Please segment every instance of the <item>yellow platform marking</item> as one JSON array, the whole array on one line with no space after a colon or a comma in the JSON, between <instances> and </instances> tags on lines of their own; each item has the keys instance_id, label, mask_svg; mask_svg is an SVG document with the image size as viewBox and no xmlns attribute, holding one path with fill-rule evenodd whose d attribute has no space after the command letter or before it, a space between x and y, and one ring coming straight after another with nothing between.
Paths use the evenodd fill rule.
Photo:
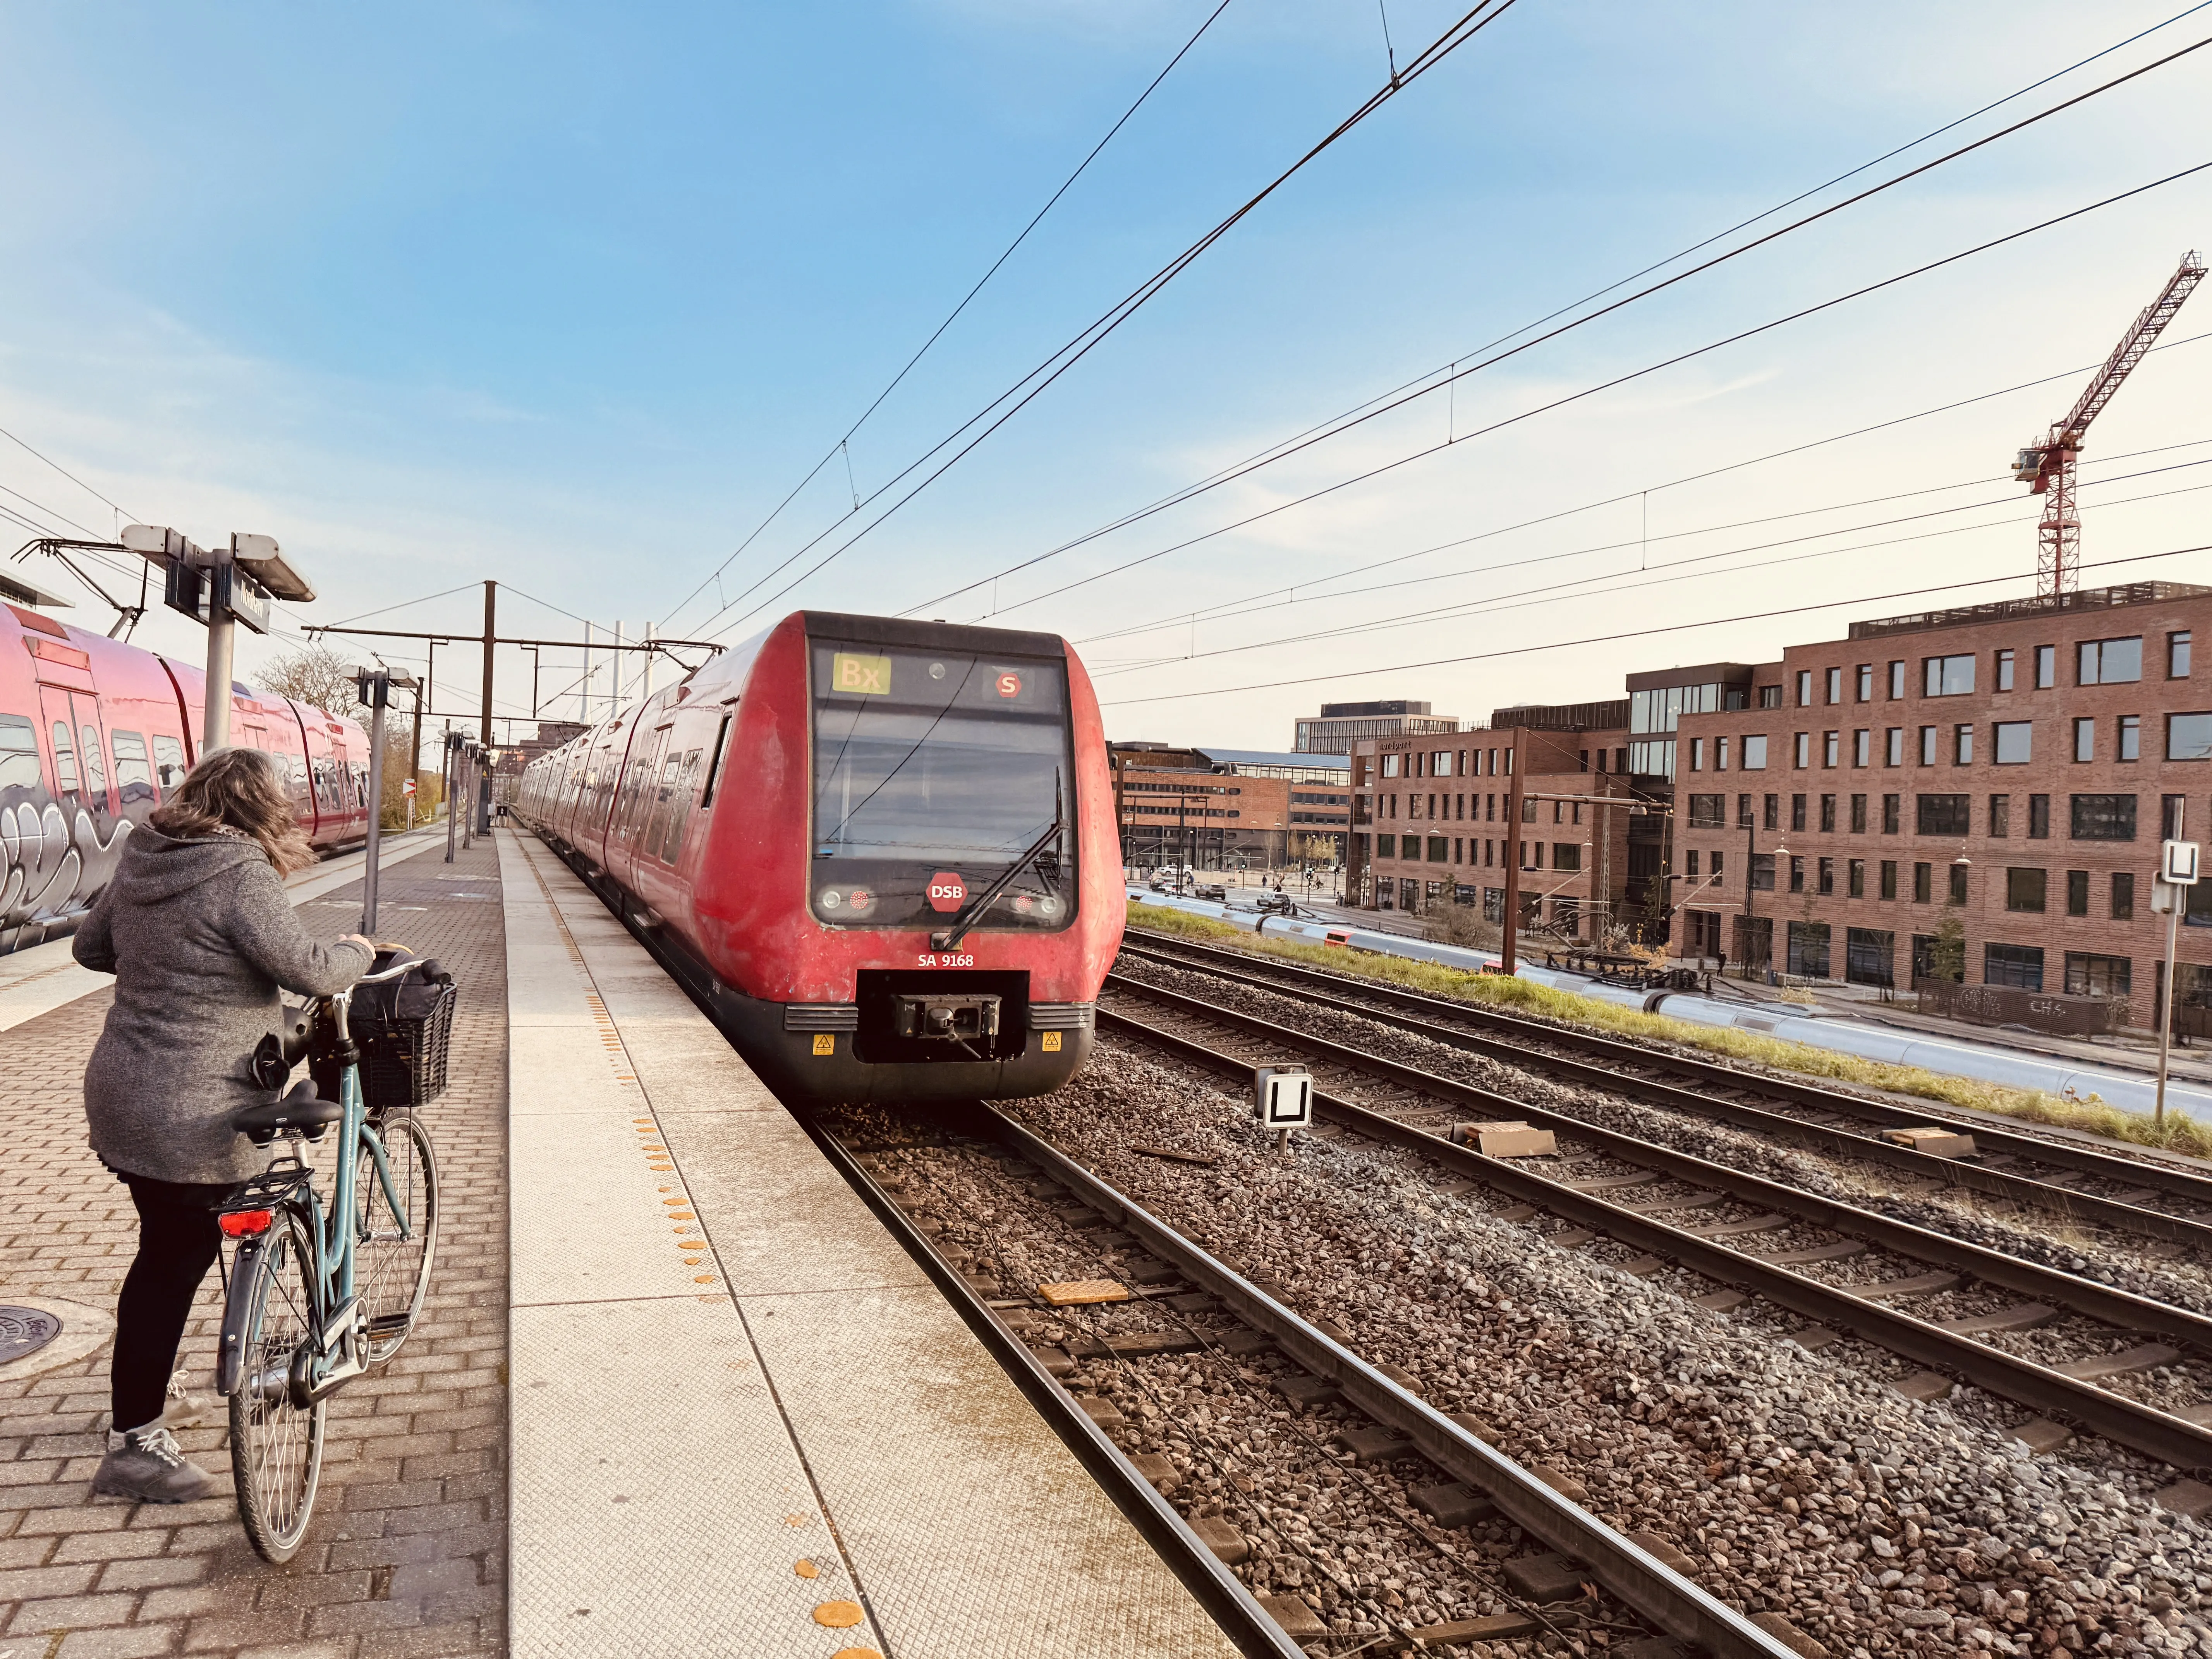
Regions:
<instances>
[{"instance_id":1,"label":"yellow platform marking","mask_svg":"<svg viewBox=\"0 0 2212 1659\"><path fill-rule=\"evenodd\" d=\"M818 1576L819 1570L811 1560L803 1559L795 1563L794 1572L802 1578L811 1579Z\"/></svg>"},{"instance_id":2,"label":"yellow platform marking","mask_svg":"<svg viewBox=\"0 0 2212 1659\"><path fill-rule=\"evenodd\" d=\"M1037 1286L1037 1294L1050 1306L1074 1306L1130 1300L1130 1292L1124 1285L1110 1279L1086 1279L1042 1284Z\"/></svg>"},{"instance_id":3,"label":"yellow platform marking","mask_svg":"<svg viewBox=\"0 0 2212 1659\"><path fill-rule=\"evenodd\" d=\"M833 1601L817 1606L812 1615L816 1622L826 1627L837 1629L850 1628L861 1623L865 1616L863 1610L858 1604L848 1601Z\"/></svg>"}]
</instances>

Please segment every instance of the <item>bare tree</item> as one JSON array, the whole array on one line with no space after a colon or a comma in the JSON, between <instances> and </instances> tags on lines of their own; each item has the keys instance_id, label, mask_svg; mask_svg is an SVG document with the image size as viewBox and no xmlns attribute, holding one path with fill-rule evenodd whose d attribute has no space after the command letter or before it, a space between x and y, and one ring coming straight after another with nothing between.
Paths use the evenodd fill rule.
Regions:
<instances>
[{"instance_id":1,"label":"bare tree","mask_svg":"<svg viewBox=\"0 0 2212 1659\"><path fill-rule=\"evenodd\" d=\"M273 659L256 677L258 689L342 716L352 717L358 698L352 665L328 646L314 645Z\"/></svg>"}]
</instances>

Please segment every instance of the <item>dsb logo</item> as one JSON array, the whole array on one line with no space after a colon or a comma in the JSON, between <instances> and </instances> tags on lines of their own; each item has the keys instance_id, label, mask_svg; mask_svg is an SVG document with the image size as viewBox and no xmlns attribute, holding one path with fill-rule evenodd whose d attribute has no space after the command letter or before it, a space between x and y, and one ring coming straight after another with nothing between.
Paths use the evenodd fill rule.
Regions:
<instances>
[{"instance_id":1,"label":"dsb logo","mask_svg":"<svg viewBox=\"0 0 2212 1659\"><path fill-rule=\"evenodd\" d=\"M932 908L941 913L951 913L960 908L966 898L968 890L962 877L956 872L940 872L932 877L927 889L927 897Z\"/></svg>"}]
</instances>

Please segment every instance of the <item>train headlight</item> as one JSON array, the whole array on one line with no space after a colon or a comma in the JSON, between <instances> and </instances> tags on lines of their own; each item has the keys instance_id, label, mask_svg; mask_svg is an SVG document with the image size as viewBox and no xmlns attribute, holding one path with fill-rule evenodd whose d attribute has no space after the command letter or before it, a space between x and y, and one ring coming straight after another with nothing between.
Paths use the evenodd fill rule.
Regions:
<instances>
[{"instance_id":1,"label":"train headlight","mask_svg":"<svg viewBox=\"0 0 2212 1659\"><path fill-rule=\"evenodd\" d=\"M837 888L824 889L819 895L819 902L823 910L836 911L842 908L844 901L844 895Z\"/></svg>"},{"instance_id":2,"label":"train headlight","mask_svg":"<svg viewBox=\"0 0 2212 1659\"><path fill-rule=\"evenodd\" d=\"M830 913L846 912L856 916L866 915L874 907L875 896L869 890L860 887L847 889L832 887L821 890L817 896L817 903L823 911Z\"/></svg>"},{"instance_id":3,"label":"train headlight","mask_svg":"<svg viewBox=\"0 0 2212 1659\"><path fill-rule=\"evenodd\" d=\"M1046 895L1036 901L1037 914L1048 920L1055 919L1062 913L1063 902L1059 897Z\"/></svg>"}]
</instances>

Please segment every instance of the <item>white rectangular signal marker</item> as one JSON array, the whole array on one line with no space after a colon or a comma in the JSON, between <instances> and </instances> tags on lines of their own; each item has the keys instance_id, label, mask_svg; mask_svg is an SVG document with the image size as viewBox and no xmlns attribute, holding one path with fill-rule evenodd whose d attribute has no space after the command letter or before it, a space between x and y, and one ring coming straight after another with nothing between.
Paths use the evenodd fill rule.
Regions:
<instances>
[{"instance_id":1,"label":"white rectangular signal marker","mask_svg":"<svg viewBox=\"0 0 2212 1659\"><path fill-rule=\"evenodd\" d=\"M2194 885L2199 879L2200 844L2191 841L2167 840L2161 842L2161 866L2159 878L2170 885Z\"/></svg>"},{"instance_id":2,"label":"white rectangular signal marker","mask_svg":"<svg viewBox=\"0 0 2212 1659\"><path fill-rule=\"evenodd\" d=\"M1312 1121L1313 1092L1311 1074L1303 1066L1277 1066L1255 1068L1255 1103L1262 1127L1281 1130L1310 1127Z\"/></svg>"}]
</instances>

